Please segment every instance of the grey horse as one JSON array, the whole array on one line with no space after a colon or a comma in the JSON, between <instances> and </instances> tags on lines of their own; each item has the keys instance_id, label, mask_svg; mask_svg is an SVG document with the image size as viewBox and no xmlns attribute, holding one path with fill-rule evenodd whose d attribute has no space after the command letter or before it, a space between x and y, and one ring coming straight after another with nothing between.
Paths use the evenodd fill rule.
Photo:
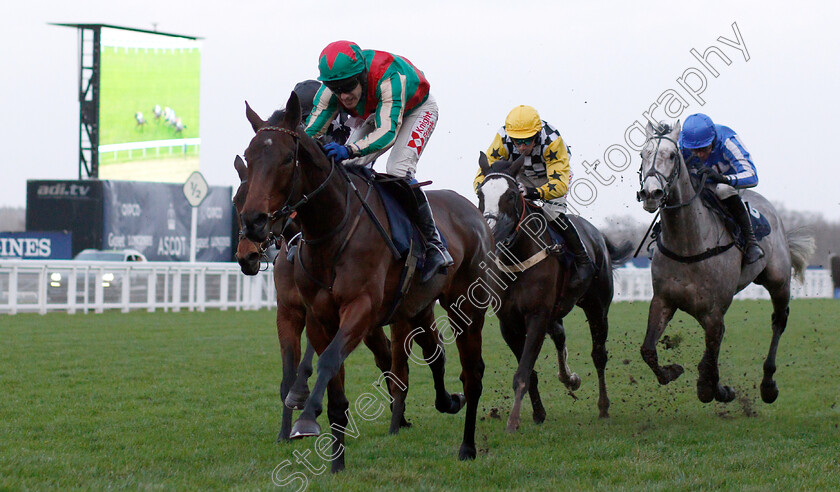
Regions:
<instances>
[{"instance_id":1,"label":"grey horse","mask_svg":"<svg viewBox=\"0 0 840 492\"><path fill-rule=\"evenodd\" d=\"M680 128L679 121L672 127L663 123L655 130L649 122L646 129L646 140L641 153L642 160L638 198L647 212L661 211L661 232L652 259L651 270L654 294L650 306L647 331L641 350L642 357L663 385L675 380L685 371L679 364L659 366L656 345L677 309L684 311L696 319L705 331L706 350L698 366L697 394L701 402L719 401L728 402L735 398L735 390L720 383L718 356L724 332L724 316L735 294L753 282L764 287L769 292L773 306L771 343L763 368L763 377L760 387L762 400L767 403L775 402L779 391L773 376L776 370L776 354L780 337L785 329L789 314L791 269L801 281L808 259L814 251L814 239L801 230L787 232L772 205L760 195L749 190L743 192L742 198L768 219L773 231L759 242L767 255L755 263L743 265L741 251L733 246L733 239L721 220L697 198L706 175L700 175L701 182L695 187L677 144Z\"/></svg>"}]
</instances>

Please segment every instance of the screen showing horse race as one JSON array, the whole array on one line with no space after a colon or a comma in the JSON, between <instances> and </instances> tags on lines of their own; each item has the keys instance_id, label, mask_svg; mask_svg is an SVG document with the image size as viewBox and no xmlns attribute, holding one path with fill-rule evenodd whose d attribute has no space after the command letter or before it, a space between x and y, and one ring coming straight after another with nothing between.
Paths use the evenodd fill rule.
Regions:
<instances>
[{"instance_id":1,"label":"screen showing horse race","mask_svg":"<svg viewBox=\"0 0 840 492\"><path fill-rule=\"evenodd\" d=\"M193 38L103 27L101 31L101 50L99 128L99 179L169 182L184 182L191 173L199 170L199 117L201 42Z\"/></svg>"}]
</instances>

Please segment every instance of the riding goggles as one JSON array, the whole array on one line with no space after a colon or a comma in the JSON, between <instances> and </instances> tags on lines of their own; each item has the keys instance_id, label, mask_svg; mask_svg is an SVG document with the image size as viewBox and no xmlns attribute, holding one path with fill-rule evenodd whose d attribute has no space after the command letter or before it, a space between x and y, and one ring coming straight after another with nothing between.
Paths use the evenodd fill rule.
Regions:
<instances>
[{"instance_id":1,"label":"riding goggles","mask_svg":"<svg viewBox=\"0 0 840 492\"><path fill-rule=\"evenodd\" d=\"M325 81L324 83L334 94L338 95L351 92L355 89L359 82L358 78L354 76L350 78L333 81Z\"/></svg>"}]
</instances>

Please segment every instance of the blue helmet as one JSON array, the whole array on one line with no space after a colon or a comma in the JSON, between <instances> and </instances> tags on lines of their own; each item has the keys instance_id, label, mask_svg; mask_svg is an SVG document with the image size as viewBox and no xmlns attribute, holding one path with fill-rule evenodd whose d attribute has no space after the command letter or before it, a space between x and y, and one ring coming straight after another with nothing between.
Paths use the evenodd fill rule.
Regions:
<instances>
[{"instance_id":1,"label":"blue helmet","mask_svg":"<svg viewBox=\"0 0 840 492\"><path fill-rule=\"evenodd\" d=\"M685 121L680 134L679 141L680 146L687 149L697 149L706 147L712 144L716 135L714 124L710 117L702 113L698 113L689 116Z\"/></svg>"}]
</instances>

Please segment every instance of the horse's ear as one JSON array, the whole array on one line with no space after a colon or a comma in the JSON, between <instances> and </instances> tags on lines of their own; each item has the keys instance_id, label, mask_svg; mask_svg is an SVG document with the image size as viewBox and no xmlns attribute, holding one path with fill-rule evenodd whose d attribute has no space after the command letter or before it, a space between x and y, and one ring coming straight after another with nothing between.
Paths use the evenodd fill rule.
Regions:
<instances>
[{"instance_id":1,"label":"horse's ear","mask_svg":"<svg viewBox=\"0 0 840 492\"><path fill-rule=\"evenodd\" d=\"M291 128L297 128L301 120L301 109L299 99L296 93L293 90L286 104L284 119L284 122Z\"/></svg>"},{"instance_id":2,"label":"horse's ear","mask_svg":"<svg viewBox=\"0 0 840 492\"><path fill-rule=\"evenodd\" d=\"M525 156L522 155L514 161L508 169L506 173L515 178L522 171L525 160Z\"/></svg>"},{"instance_id":3,"label":"horse's ear","mask_svg":"<svg viewBox=\"0 0 840 492\"><path fill-rule=\"evenodd\" d=\"M247 178L247 168L242 158L237 154L234 161L234 166L238 174L240 181L244 182Z\"/></svg>"},{"instance_id":4,"label":"horse's ear","mask_svg":"<svg viewBox=\"0 0 840 492\"><path fill-rule=\"evenodd\" d=\"M645 128L647 138L653 136L654 132L654 129L649 119Z\"/></svg>"},{"instance_id":5,"label":"horse's ear","mask_svg":"<svg viewBox=\"0 0 840 492\"><path fill-rule=\"evenodd\" d=\"M490 170L490 166L488 162L488 159L486 155L483 151L480 151L479 161L479 165L482 172L482 174L486 176L489 172Z\"/></svg>"},{"instance_id":6,"label":"horse's ear","mask_svg":"<svg viewBox=\"0 0 840 492\"><path fill-rule=\"evenodd\" d=\"M257 132L261 127L265 126L266 122L261 119L254 110L253 111L246 100L246 116L251 124L254 131Z\"/></svg>"},{"instance_id":7,"label":"horse's ear","mask_svg":"<svg viewBox=\"0 0 840 492\"><path fill-rule=\"evenodd\" d=\"M677 120L675 124L673 129L672 134L677 136L678 137L681 130L681 124L680 120Z\"/></svg>"}]
</instances>

